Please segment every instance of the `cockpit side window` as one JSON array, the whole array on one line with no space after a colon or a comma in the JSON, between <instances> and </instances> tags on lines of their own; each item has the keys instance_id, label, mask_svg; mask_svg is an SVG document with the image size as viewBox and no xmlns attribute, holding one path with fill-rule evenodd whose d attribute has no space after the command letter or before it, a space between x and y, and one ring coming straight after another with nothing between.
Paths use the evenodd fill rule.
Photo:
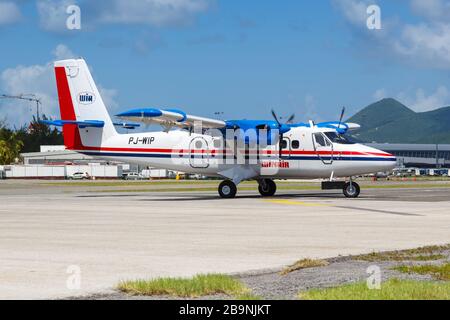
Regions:
<instances>
[{"instance_id":1,"label":"cockpit side window","mask_svg":"<svg viewBox=\"0 0 450 320\"><path fill-rule=\"evenodd\" d=\"M327 145L327 143L325 137L320 133L315 133L314 136L315 141L317 146L326 147Z\"/></svg>"},{"instance_id":2,"label":"cockpit side window","mask_svg":"<svg viewBox=\"0 0 450 320\"><path fill-rule=\"evenodd\" d=\"M355 142L351 141L349 138L344 135L339 134L336 132L326 132L325 134L329 140L330 139L333 143L342 144L347 144L347 145L351 144L355 144Z\"/></svg>"}]
</instances>

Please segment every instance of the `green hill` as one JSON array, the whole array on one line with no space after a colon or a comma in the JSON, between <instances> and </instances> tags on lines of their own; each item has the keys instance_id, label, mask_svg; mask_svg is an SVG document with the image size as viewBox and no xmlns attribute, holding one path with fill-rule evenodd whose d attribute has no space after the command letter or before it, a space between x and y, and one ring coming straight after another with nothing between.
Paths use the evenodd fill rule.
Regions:
<instances>
[{"instance_id":1,"label":"green hill","mask_svg":"<svg viewBox=\"0 0 450 320\"><path fill-rule=\"evenodd\" d=\"M391 99L384 99L368 106L349 119L348 122L353 122L361 125L361 129L355 132L352 136L356 140L368 143L372 142L383 143L450 143L450 107L442 108L428 112L416 113L396 100Z\"/></svg>"}]
</instances>

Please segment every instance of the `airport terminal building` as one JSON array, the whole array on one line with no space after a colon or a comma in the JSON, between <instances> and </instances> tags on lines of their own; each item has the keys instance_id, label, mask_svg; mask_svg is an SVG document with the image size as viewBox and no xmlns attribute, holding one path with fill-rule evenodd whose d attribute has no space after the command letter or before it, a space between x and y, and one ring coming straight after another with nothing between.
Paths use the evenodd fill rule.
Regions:
<instances>
[{"instance_id":1,"label":"airport terminal building","mask_svg":"<svg viewBox=\"0 0 450 320\"><path fill-rule=\"evenodd\" d=\"M409 168L450 168L450 144L372 144L367 144L370 146L375 148L392 154L396 156L398 167Z\"/></svg>"}]
</instances>

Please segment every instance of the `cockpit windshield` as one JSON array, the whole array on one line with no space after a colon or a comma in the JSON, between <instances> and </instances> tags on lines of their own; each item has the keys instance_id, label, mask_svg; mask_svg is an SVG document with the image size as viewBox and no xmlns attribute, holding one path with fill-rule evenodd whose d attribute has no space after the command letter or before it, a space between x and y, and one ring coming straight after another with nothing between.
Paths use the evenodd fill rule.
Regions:
<instances>
[{"instance_id":1,"label":"cockpit windshield","mask_svg":"<svg viewBox=\"0 0 450 320\"><path fill-rule=\"evenodd\" d=\"M348 144L346 145L352 144L356 144L352 140L344 135L339 134L336 132L324 132L324 133L333 143L342 144Z\"/></svg>"}]
</instances>

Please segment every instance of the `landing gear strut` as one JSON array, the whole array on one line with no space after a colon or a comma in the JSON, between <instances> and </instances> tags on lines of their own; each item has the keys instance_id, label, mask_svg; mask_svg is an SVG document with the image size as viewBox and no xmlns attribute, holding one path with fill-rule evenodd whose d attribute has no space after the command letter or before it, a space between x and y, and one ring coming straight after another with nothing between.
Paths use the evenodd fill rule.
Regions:
<instances>
[{"instance_id":1,"label":"landing gear strut","mask_svg":"<svg viewBox=\"0 0 450 320\"><path fill-rule=\"evenodd\" d=\"M226 180L219 184L218 192L221 197L221 198L228 199L235 198L237 191L237 187L235 183L233 181L229 180Z\"/></svg>"},{"instance_id":2,"label":"landing gear strut","mask_svg":"<svg viewBox=\"0 0 450 320\"><path fill-rule=\"evenodd\" d=\"M348 198L357 198L360 194L360 186L356 183L351 180L348 182L344 184L343 191L344 195Z\"/></svg>"},{"instance_id":3,"label":"landing gear strut","mask_svg":"<svg viewBox=\"0 0 450 320\"><path fill-rule=\"evenodd\" d=\"M258 180L259 185L258 189L262 197L270 197L275 195L277 188L276 184L273 180L269 179Z\"/></svg>"}]
</instances>

